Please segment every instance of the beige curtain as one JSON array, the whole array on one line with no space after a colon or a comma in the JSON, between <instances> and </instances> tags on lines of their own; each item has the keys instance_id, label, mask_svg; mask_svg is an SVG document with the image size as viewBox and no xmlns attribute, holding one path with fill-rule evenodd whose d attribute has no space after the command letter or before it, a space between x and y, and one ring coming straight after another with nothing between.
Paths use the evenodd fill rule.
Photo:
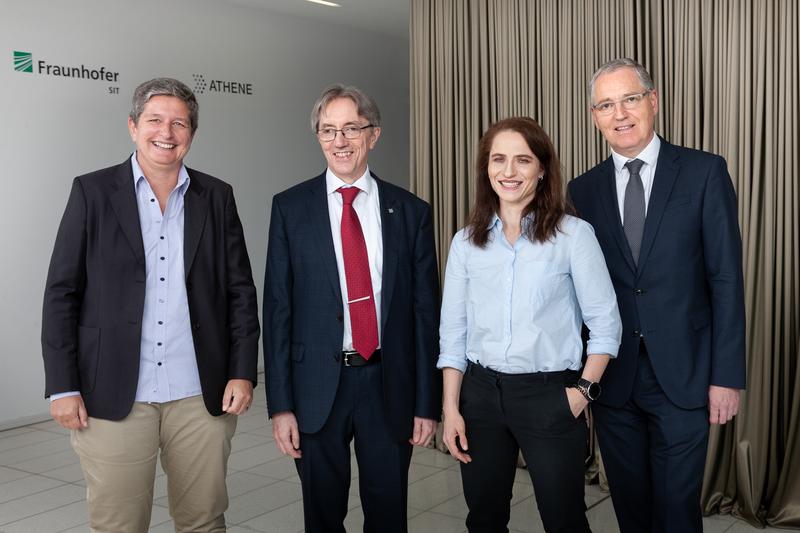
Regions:
<instances>
[{"instance_id":1,"label":"beige curtain","mask_svg":"<svg viewBox=\"0 0 800 533\"><path fill-rule=\"evenodd\" d=\"M641 61L654 76L661 104L656 131L672 142L717 153L726 158L738 197L744 252L748 350L748 384L740 414L732 425L712 430L703 493L704 512L731 512L754 524L800 528L800 344L800 247L798 167L800 163L800 38L800 11L795 0L412 0L411 15L411 148L412 190L434 206L437 251L443 272L451 236L462 226L473 198L474 155L480 134L494 121L512 115L529 115L539 121L555 142L568 180L607 158L607 147L591 123L585 86L594 69L608 59L625 56Z\"/></svg>"}]
</instances>

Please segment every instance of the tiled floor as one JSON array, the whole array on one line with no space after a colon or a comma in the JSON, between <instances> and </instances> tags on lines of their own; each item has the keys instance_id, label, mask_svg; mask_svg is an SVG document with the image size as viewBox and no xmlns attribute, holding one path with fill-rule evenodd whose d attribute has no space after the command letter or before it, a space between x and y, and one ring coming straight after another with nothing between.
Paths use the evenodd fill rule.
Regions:
<instances>
[{"instance_id":1,"label":"tiled floor","mask_svg":"<svg viewBox=\"0 0 800 533\"><path fill-rule=\"evenodd\" d=\"M68 433L51 421L0 432L0 533L88 532L84 484L77 458L69 445ZM256 402L251 411L240 419L229 464L228 485L231 503L226 515L230 533L275 532L301 532L303 528L300 485L292 462L276 451L264 407ZM410 532L437 533L463 532L466 509L462 494L459 469L453 458L433 450L415 449L410 471L408 526ZM510 529L515 532L543 532L535 505L531 483L525 472L520 470L515 485ZM586 496L590 524L595 533L618 532L609 497L596 487L587 487ZM155 499L150 532L173 532L167 508L165 478L162 472L156 480ZM741 533L778 530L759 530L726 515L705 518L705 531L711 533ZM359 501L357 483L353 483L351 491L351 511L345 524L350 532L360 532L363 518ZM258 397L263 397L263 387L258 387ZM358 475L354 466L353 477Z\"/></svg>"}]
</instances>

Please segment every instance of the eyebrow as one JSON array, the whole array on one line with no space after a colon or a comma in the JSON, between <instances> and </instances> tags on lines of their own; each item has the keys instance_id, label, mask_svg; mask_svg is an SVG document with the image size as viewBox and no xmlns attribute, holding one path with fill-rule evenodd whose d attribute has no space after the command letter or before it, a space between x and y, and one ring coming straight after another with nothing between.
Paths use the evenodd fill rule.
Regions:
<instances>
[{"instance_id":1,"label":"eyebrow","mask_svg":"<svg viewBox=\"0 0 800 533\"><path fill-rule=\"evenodd\" d=\"M161 113L149 111L151 112L146 111L142 113L143 118L145 116L159 118L165 118L168 116ZM179 120L189 122L189 117L180 116L178 117L172 117L171 121L172 120Z\"/></svg>"},{"instance_id":2,"label":"eyebrow","mask_svg":"<svg viewBox=\"0 0 800 533\"><path fill-rule=\"evenodd\" d=\"M525 157L529 158L536 157L532 154L523 153L520 153L516 154L511 154L510 157ZM507 156L510 155L502 152L501 152L490 152L490 157L499 156Z\"/></svg>"},{"instance_id":3,"label":"eyebrow","mask_svg":"<svg viewBox=\"0 0 800 533\"><path fill-rule=\"evenodd\" d=\"M328 127L332 128L336 128L337 127L333 124L325 122L321 122L319 125L320 128ZM356 122L351 121L346 123L341 127L353 126L360 127L357 122Z\"/></svg>"},{"instance_id":4,"label":"eyebrow","mask_svg":"<svg viewBox=\"0 0 800 533\"><path fill-rule=\"evenodd\" d=\"M643 90L641 91L629 92L622 95L620 98L625 98L629 96L640 94L644 93L642 92L647 92L647 90ZM598 101L598 103L614 100L614 99L609 97L602 100Z\"/></svg>"}]
</instances>

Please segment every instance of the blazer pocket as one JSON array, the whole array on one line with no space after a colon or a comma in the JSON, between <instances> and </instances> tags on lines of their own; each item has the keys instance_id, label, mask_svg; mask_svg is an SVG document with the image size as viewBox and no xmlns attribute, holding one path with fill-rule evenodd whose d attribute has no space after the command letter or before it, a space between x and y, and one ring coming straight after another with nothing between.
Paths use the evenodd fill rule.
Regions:
<instances>
[{"instance_id":1,"label":"blazer pocket","mask_svg":"<svg viewBox=\"0 0 800 533\"><path fill-rule=\"evenodd\" d=\"M297 343L291 343L291 357L293 361L298 362L302 361L304 356L304 345Z\"/></svg>"},{"instance_id":2,"label":"blazer pocket","mask_svg":"<svg viewBox=\"0 0 800 533\"><path fill-rule=\"evenodd\" d=\"M665 209L678 209L689 206L691 203L691 197L687 193L682 195L677 195L669 199L666 205Z\"/></svg>"},{"instance_id":3,"label":"blazer pocket","mask_svg":"<svg viewBox=\"0 0 800 533\"><path fill-rule=\"evenodd\" d=\"M100 348L100 329L91 327L78 326L78 366L81 383L81 393L87 393L92 392L95 388Z\"/></svg>"}]
</instances>

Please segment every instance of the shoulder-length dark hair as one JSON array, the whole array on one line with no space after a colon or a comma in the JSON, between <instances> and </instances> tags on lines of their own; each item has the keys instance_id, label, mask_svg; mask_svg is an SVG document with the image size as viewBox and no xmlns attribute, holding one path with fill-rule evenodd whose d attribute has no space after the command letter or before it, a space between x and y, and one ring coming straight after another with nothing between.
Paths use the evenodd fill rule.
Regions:
<instances>
[{"instance_id":1,"label":"shoulder-length dark hair","mask_svg":"<svg viewBox=\"0 0 800 533\"><path fill-rule=\"evenodd\" d=\"M497 122L489 127L480 140L476 165L476 195L475 202L467 221L467 230L470 241L478 247L485 247L489 238L489 226L495 214L499 212L499 199L492 187L488 173L488 166L492 144L498 133L505 131L513 131L521 134L530 149L539 161L544 171L543 177L536 185L534 197L524 209L522 216L533 214L533 224L523 225L524 236L534 242L544 242L555 237L559 229L559 225L564 215L571 212L564 199L560 163L550 138L536 121L528 117L512 117Z\"/></svg>"}]
</instances>

